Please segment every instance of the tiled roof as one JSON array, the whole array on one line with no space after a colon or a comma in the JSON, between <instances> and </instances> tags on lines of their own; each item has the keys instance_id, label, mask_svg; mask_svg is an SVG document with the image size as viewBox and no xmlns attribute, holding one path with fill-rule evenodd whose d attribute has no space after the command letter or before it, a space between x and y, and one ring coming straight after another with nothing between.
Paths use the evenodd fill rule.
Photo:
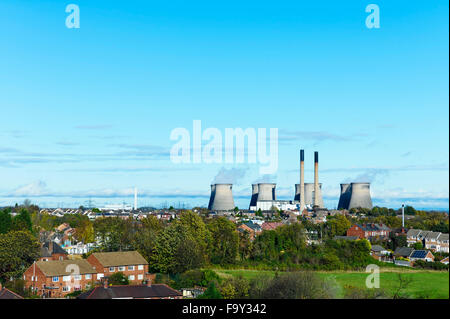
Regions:
<instances>
[{"instance_id":1,"label":"tiled roof","mask_svg":"<svg viewBox=\"0 0 450 319\"><path fill-rule=\"evenodd\" d=\"M383 246L377 245L372 245L371 250L377 252L383 251L386 249L382 247Z\"/></svg>"},{"instance_id":2,"label":"tiled roof","mask_svg":"<svg viewBox=\"0 0 450 319\"><path fill-rule=\"evenodd\" d=\"M102 299L125 298L158 298L177 297L183 295L178 291L169 287L169 286L162 284L154 284L150 286L144 285L134 285L114 286L110 286L107 288L102 287L97 287L79 295L78 298L81 299Z\"/></svg>"},{"instance_id":3,"label":"tiled roof","mask_svg":"<svg viewBox=\"0 0 450 319\"><path fill-rule=\"evenodd\" d=\"M361 228L364 231L377 231L381 230L390 231L390 228L383 224L376 224L368 223L370 224L366 224L360 225L362 224L357 224L357 226Z\"/></svg>"},{"instance_id":4,"label":"tiled roof","mask_svg":"<svg viewBox=\"0 0 450 319\"><path fill-rule=\"evenodd\" d=\"M398 255L405 257L409 257L414 250L413 248L409 247L397 247L395 250L395 254Z\"/></svg>"},{"instance_id":5,"label":"tiled roof","mask_svg":"<svg viewBox=\"0 0 450 319\"><path fill-rule=\"evenodd\" d=\"M423 230L417 229L410 229L407 233L407 237L417 237L420 233Z\"/></svg>"},{"instance_id":6,"label":"tiled roof","mask_svg":"<svg viewBox=\"0 0 450 319\"><path fill-rule=\"evenodd\" d=\"M145 265L149 263L145 259L139 252L135 251L127 251L125 252L98 252L91 254L105 267L121 266L134 265Z\"/></svg>"},{"instance_id":7,"label":"tiled roof","mask_svg":"<svg viewBox=\"0 0 450 319\"><path fill-rule=\"evenodd\" d=\"M261 230L261 226L257 224L255 224L251 222L247 222L246 224L245 222L245 225L254 230L257 231Z\"/></svg>"},{"instance_id":8,"label":"tiled roof","mask_svg":"<svg viewBox=\"0 0 450 319\"><path fill-rule=\"evenodd\" d=\"M40 252L41 250L41 257L51 257L53 253L54 254L67 254L67 253L61 246L54 242L53 243L53 248L51 252L50 249L50 242L45 242L42 246Z\"/></svg>"},{"instance_id":9,"label":"tiled roof","mask_svg":"<svg viewBox=\"0 0 450 319\"><path fill-rule=\"evenodd\" d=\"M429 231L431 232L428 232L425 238L426 239L431 240L435 240L442 234L439 232L435 232Z\"/></svg>"},{"instance_id":10,"label":"tiled roof","mask_svg":"<svg viewBox=\"0 0 450 319\"><path fill-rule=\"evenodd\" d=\"M61 276L77 274L76 271L79 271L78 274L93 274L98 272L93 268L91 264L85 260L54 260L56 261L50 260L52 261L40 261L36 262L36 266L47 276Z\"/></svg>"},{"instance_id":11,"label":"tiled roof","mask_svg":"<svg viewBox=\"0 0 450 319\"><path fill-rule=\"evenodd\" d=\"M5 299L23 299L23 297L5 288L0 288L0 300Z\"/></svg>"}]
</instances>

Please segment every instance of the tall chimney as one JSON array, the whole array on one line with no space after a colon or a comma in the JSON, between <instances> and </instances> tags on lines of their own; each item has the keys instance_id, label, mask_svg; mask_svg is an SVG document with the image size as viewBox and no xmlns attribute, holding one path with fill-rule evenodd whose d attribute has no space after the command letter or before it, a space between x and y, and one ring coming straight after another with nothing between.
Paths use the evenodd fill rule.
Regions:
<instances>
[{"instance_id":1,"label":"tall chimney","mask_svg":"<svg viewBox=\"0 0 450 319\"><path fill-rule=\"evenodd\" d=\"M314 198L313 207L315 206L319 206L319 195L318 197L319 191L319 187L318 168L318 151L314 152Z\"/></svg>"},{"instance_id":2,"label":"tall chimney","mask_svg":"<svg viewBox=\"0 0 450 319\"><path fill-rule=\"evenodd\" d=\"M300 212L301 214L305 206L305 196L304 177L304 151L302 148L300 151Z\"/></svg>"},{"instance_id":3,"label":"tall chimney","mask_svg":"<svg viewBox=\"0 0 450 319\"><path fill-rule=\"evenodd\" d=\"M402 204L402 230L403 230L405 226L404 219L404 204Z\"/></svg>"}]
</instances>

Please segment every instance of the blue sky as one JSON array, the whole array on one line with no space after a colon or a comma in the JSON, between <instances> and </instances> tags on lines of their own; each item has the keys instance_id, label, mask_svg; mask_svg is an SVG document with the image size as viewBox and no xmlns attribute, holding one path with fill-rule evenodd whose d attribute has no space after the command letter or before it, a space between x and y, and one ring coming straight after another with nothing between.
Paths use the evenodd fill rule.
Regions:
<instances>
[{"instance_id":1,"label":"blue sky","mask_svg":"<svg viewBox=\"0 0 450 319\"><path fill-rule=\"evenodd\" d=\"M0 206L13 204L27 198L43 206L79 206L91 198L96 204L132 202L133 187L140 189L139 205L179 204L207 206L211 181L233 182L236 205L248 207L252 182L266 180L277 182L278 198L293 198L294 185L298 180L298 150L304 147L306 154L306 182L313 179L313 151L320 153L320 174L326 207L333 208L337 205L340 182L370 181L374 204L398 208L402 202L422 208L448 209L449 205L448 44L448 1L347 1L340 3L333 1L310 2L296 1L17 1L3 0L0 4L0 104L2 119L0 130ZM201 120L203 128L279 128L278 172L270 176L261 176L256 164L173 164L168 155L173 143L168 137L174 128L182 127L192 131L193 120ZM80 29L67 29L65 7L71 2L80 7ZM376 3L380 8L380 29L366 29L366 5Z\"/></svg>"}]
</instances>

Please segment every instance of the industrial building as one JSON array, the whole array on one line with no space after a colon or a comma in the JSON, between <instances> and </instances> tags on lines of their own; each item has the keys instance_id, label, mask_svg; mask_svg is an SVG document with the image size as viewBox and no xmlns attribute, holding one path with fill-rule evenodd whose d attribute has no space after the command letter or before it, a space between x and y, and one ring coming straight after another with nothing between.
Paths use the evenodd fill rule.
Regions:
<instances>
[{"instance_id":1,"label":"industrial building","mask_svg":"<svg viewBox=\"0 0 450 319\"><path fill-rule=\"evenodd\" d=\"M289 210L302 211L306 208L312 209L314 208L318 209L324 207L321 190L322 186L319 182L318 173L318 152L314 152L314 183L304 183L304 150L300 150L300 184L295 184L295 193L294 200L276 200L276 184L268 183L252 184L252 197L250 203L249 210L256 211L260 209L263 211L272 210L274 207L280 210Z\"/></svg>"}]
</instances>

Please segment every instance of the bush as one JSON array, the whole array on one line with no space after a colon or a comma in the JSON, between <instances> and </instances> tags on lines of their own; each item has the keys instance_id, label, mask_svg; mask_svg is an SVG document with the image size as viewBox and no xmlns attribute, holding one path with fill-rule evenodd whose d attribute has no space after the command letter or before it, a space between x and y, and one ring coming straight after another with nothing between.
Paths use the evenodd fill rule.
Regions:
<instances>
[{"instance_id":1,"label":"bush","mask_svg":"<svg viewBox=\"0 0 450 319\"><path fill-rule=\"evenodd\" d=\"M358 288L360 287L348 286L347 285L343 287L345 291L344 296L345 299L389 299L391 298L389 294L383 290L378 288L379 289Z\"/></svg>"},{"instance_id":2,"label":"bush","mask_svg":"<svg viewBox=\"0 0 450 319\"><path fill-rule=\"evenodd\" d=\"M270 281L265 289L260 290L258 298L271 299L330 299L335 296L336 290L334 286L322 279L316 274L312 272L304 272L297 272L285 273L274 278Z\"/></svg>"}]
</instances>

